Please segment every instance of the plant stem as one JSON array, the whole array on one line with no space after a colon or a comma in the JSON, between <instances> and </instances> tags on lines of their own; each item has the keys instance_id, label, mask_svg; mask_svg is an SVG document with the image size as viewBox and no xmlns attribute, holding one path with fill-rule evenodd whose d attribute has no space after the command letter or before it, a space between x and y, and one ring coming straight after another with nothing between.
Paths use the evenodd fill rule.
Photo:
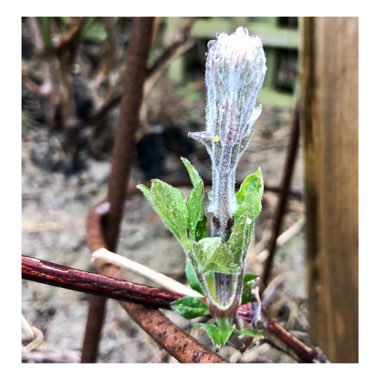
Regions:
<instances>
[{"instance_id":1,"label":"plant stem","mask_svg":"<svg viewBox=\"0 0 380 380\"><path fill-rule=\"evenodd\" d=\"M211 237L219 237L226 242L231 234L234 222L233 215L233 207L234 205L232 201L235 197L235 178L236 164L231 162L231 153L230 149L224 149L219 146L214 149L220 153L219 166L216 170L213 164L212 202L214 215L212 219L212 226ZM239 276L215 272L215 283L217 303L222 306L227 306L225 309L213 311L219 315L225 316L234 320L237 309L239 305L236 301L237 281L239 281Z\"/></svg>"}]
</instances>

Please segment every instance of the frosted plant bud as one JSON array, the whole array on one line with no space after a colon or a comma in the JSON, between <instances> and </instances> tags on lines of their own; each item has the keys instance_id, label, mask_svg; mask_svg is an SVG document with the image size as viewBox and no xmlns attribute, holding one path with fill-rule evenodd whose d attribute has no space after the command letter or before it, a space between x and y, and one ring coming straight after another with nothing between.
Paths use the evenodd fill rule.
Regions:
<instances>
[{"instance_id":1,"label":"frosted plant bud","mask_svg":"<svg viewBox=\"0 0 380 380\"><path fill-rule=\"evenodd\" d=\"M206 62L206 74L205 79L207 90L206 121L206 130L201 132L188 134L193 138L206 146L212 162L212 178L213 182L212 198L209 210L213 213L222 229L226 229L233 219L233 214L236 207L235 190L235 174L238 161L248 145L254 131L253 125L261 113L261 105L256 104L257 95L262 86L266 70L265 59L262 43L259 37L250 36L247 29L243 27L238 27L235 32L230 35L218 32L216 40L211 40L208 44L208 52Z\"/></svg>"}]
</instances>

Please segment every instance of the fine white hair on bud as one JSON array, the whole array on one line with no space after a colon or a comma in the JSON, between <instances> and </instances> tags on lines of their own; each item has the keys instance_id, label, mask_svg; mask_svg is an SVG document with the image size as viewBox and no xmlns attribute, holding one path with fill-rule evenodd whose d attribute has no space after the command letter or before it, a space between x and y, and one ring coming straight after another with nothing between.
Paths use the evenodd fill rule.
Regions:
<instances>
[{"instance_id":1,"label":"fine white hair on bud","mask_svg":"<svg viewBox=\"0 0 380 380\"><path fill-rule=\"evenodd\" d=\"M208 42L208 48L205 79L207 90L206 121L206 130L201 132L188 134L193 138L206 146L212 162L212 192L209 210L214 214L222 231L230 224L236 207L235 188L235 176L237 163L248 145L254 131L253 125L261 113L261 105L256 104L257 95L262 86L266 70L266 61L261 39L254 36L250 36L247 29L239 26L233 34L218 33L216 39ZM221 232L223 238L228 238Z\"/></svg>"}]
</instances>

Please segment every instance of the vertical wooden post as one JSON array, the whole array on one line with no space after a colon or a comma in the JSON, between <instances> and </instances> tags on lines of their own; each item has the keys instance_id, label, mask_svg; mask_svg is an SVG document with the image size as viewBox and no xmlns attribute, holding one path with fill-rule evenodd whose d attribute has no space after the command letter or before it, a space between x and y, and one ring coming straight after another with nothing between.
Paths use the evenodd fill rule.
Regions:
<instances>
[{"instance_id":1,"label":"vertical wooden post","mask_svg":"<svg viewBox=\"0 0 380 380\"><path fill-rule=\"evenodd\" d=\"M320 347L332 362L358 362L358 356L358 18L328 18L304 18L303 23L303 39L301 81L301 125L304 136L305 156L305 181L307 216L307 235L309 274L310 325L311 343Z\"/></svg>"}]
</instances>

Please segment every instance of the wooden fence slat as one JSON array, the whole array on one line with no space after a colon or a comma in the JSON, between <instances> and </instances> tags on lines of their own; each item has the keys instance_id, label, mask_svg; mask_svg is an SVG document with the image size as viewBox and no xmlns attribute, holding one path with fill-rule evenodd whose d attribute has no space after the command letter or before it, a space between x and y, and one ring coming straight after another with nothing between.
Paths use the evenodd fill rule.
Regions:
<instances>
[{"instance_id":1,"label":"wooden fence slat","mask_svg":"<svg viewBox=\"0 0 380 380\"><path fill-rule=\"evenodd\" d=\"M307 214L307 232L309 275L309 298L311 343L322 348L331 362L358 362L358 356L358 18L304 18L302 36L303 36L301 78L301 125L304 136L305 156L305 183Z\"/></svg>"}]
</instances>

